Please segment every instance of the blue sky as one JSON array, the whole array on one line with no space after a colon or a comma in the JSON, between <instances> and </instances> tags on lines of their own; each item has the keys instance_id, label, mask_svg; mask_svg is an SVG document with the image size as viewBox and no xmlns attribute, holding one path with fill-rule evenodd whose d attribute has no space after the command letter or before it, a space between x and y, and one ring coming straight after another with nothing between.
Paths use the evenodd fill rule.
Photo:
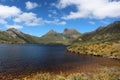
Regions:
<instances>
[{"instance_id":1,"label":"blue sky","mask_svg":"<svg viewBox=\"0 0 120 80\"><path fill-rule=\"evenodd\" d=\"M64 32L62 31L66 28L74 28L78 30L79 32L83 33L92 31L98 28L98 27L107 25L115 21L116 21L120 20L120 1L118 0L0 0L0 30L5 30L9 28L15 28L24 32L30 34L37 36L41 36L48 32L48 31L52 29L58 32Z\"/></svg>"}]
</instances>

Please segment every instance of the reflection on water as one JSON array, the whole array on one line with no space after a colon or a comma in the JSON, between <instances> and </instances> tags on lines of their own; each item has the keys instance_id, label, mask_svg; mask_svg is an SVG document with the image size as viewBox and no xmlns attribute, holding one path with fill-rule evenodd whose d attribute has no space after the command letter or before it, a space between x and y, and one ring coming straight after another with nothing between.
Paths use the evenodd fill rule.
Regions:
<instances>
[{"instance_id":1,"label":"reflection on water","mask_svg":"<svg viewBox=\"0 0 120 80\"><path fill-rule=\"evenodd\" d=\"M66 51L66 47L62 45L43 45L25 44L14 45L8 44L1 44L0 47L0 73L4 73L11 74L9 73L22 74L27 72L42 71L53 71L51 72L60 71L68 71L79 68L79 70L81 69L82 71L83 67L92 65L103 66L120 66L120 61L116 60L103 58L91 56L87 56L79 55L79 56L74 54L70 54Z\"/></svg>"}]
</instances>

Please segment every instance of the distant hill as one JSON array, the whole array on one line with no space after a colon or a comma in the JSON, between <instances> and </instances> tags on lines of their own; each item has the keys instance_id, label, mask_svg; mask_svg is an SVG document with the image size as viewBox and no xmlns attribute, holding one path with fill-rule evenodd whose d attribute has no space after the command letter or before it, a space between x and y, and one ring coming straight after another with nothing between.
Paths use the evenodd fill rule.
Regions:
<instances>
[{"instance_id":1,"label":"distant hill","mask_svg":"<svg viewBox=\"0 0 120 80\"><path fill-rule=\"evenodd\" d=\"M31 44L39 43L42 44L69 44L70 42L71 41L79 37L77 36L80 36L80 34L77 30L73 29L65 29L63 33L58 33L53 30L51 30L43 36L42 37L38 37L27 34L20 31L14 28L11 28L5 31L0 31L0 43L4 43L17 44L26 44L24 43Z\"/></svg>"},{"instance_id":2,"label":"distant hill","mask_svg":"<svg viewBox=\"0 0 120 80\"><path fill-rule=\"evenodd\" d=\"M73 29L68 29L66 28L63 33L58 33L53 30L51 30L46 34L40 38L40 42L43 43L48 44L52 43L65 44L69 44L70 42L71 41L77 38L79 38L77 37L81 35L80 34L77 30Z\"/></svg>"},{"instance_id":3,"label":"distant hill","mask_svg":"<svg viewBox=\"0 0 120 80\"><path fill-rule=\"evenodd\" d=\"M116 41L120 40L120 21L117 21L113 23L106 26L100 27L96 30L88 33L83 34L76 40L74 41L77 42L101 42L112 41Z\"/></svg>"},{"instance_id":4,"label":"distant hill","mask_svg":"<svg viewBox=\"0 0 120 80\"><path fill-rule=\"evenodd\" d=\"M73 45L75 43L83 43L98 42L111 42L120 41L120 21L115 21L115 22L106 26L99 27L97 30L87 33L83 34L81 34L75 29L67 29L69 28L64 29L63 33L59 33L53 30L51 30L43 36L41 37L37 37L27 34L24 33L14 28L11 28L5 31L0 31L0 43L39 43L48 44L52 43L57 44L55 43L62 44L70 44L72 41Z\"/></svg>"},{"instance_id":5,"label":"distant hill","mask_svg":"<svg viewBox=\"0 0 120 80\"><path fill-rule=\"evenodd\" d=\"M88 33L83 34L78 38L72 42L72 45L68 47L68 51L69 51L80 54L88 54L97 56L101 56L105 57L114 58L120 59L120 21L115 21L115 22L104 27L100 27L96 30Z\"/></svg>"},{"instance_id":6,"label":"distant hill","mask_svg":"<svg viewBox=\"0 0 120 80\"><path fill-rule=\"evenodd\" d=\"M66 28L66 30L65 28L63 34L66 38L70 39L74 39L78 38L79 35L80 37L80 33L75 29L70 29Z\"/></svg>"},{"instance_id":7,"label":"distant hill","mask_svg":"<svg viewBox=\"0 0 120 80\"><path fill-rule=\"evenodd\" d=\"M23 33L14 28L11 28L5 31L0 31L0 43L14 43L12 44L17 43L39 43L39 38L28 34Z\"/></svg>"}]
</instances>

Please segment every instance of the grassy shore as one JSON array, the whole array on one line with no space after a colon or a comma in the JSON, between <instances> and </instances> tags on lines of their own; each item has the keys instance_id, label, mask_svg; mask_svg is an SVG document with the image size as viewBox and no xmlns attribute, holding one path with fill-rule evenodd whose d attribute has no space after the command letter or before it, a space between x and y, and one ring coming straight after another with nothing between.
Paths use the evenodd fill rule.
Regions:
<instances>
[{"instance_id":1,"label":"grassy shore","mask_svg":"<svg viewBox=\"0 0 120 80\"><path fill-rule=\"evenodd\" d=\"M95 42L97 43L89 43L79 44L75 44L71 46L68 47L68 51L73 52L71 53L84 54L88 54L96 56L101 56L105 57L114 58L120 59L120 42L109 42L99 43Z\"/></svg>"},{"instance_id":2,"label":"grassy shore","mask_svg":"<svg viewBox=\"0 0 120 80\"><path fill-rule=\"evenodd\" d=\"M76 73L66 74L61 72L60 74L48 73L38 73L34 75L28 76L24 77L26 78L20 79L13 79L16 80L119 80L120 76L120 67L114 67L110 68L106 67L105 68L101 68L97 70L95 71L97 72L91 73Z\"/></svg>"}]
</instances>

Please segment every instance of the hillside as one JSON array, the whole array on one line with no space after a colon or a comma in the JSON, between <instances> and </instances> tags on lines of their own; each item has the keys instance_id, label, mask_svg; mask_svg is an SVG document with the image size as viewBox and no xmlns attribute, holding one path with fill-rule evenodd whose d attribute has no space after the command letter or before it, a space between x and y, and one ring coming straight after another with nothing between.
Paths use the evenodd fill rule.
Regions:
<instances>
[{"instance_id":1,"label":"hillside","mask_svg":"<svg viewBox=\"0 0 120 80\"><path fill-rule=\"evenodd\" d=\"M76 41L77 42L107 42L105 41L111 42L109 41L113 42L111 41L116 41L120 40L120 36L119 38L120 34L120 21L117 21L113 23L106 26L100 27L96 30L92 32L86 33L79 37Z\"/></svg>"},{"instance_id":2,"label":"hillside","mask_svg":"<svg viewBox=\"0 0 120 80\"><path fill-rule=\"evenodd\" d=\"M80 37L73 41L73 43L69 48L68 46L68 51L80 54L89 54L99 56L101 56L113 58L119 58L120 60L120 21L117 21L104 27L101 27L96 30L92 32L86 33L81 35Z\"/></svg>"},{"instance_id":3,"label":"hillside","mask_svg":"<svg viewBox=\"0 0 120 80\"><path fill-rule=\"evenodd\" d=\"M63 33L58 33L53 30L51 30L43 36L42 37L38 37L27 34L24 33L14 28L11 28L5 31L0 31L0 43L4 43L17 44L25 44L23 43L32 44L36 43L45 44L70 44L71 41L79 37L77 36L80 36L80 34L77 30L73 29L65 29Z\"/></svg>"},{"instance_id":4,"label":"hillside","mask_svg":"<svg viewBox=\"0 0 120 80\"><path fill-rule=\"evenodd\" d=\"M11 28L5 31L0 31L0 43L14 43L12 44L16 43L18 44L29 43L39 43L39 38L28 34L23 33L13 28Z\"/></svg>"},{"instance_id":5,"label":"hillside","mask_svg":"<svg viewBox=\"0 0 120 80\"><path fill-rule=\"evenodd\" d=\"M75 39L79 37L80 35L80 33L75 29L70 29L66 28L66 30L65 28L63 34L66 38L71 39Z\"/></svg>"},{"instance_id":6,"label":"hillside","mask_svg":"<svg viewBox=\"0 0 120 80\"><path fill-rule=\"evenodd\" d=\"M58 33L53 30L51 30L46 34L40 38L40 42L42 43L49 44L53 43L51 44L70 44L71 41L77 38L79 38L77 37L81 35L80 34L77 30L73 29L65 29L63 33Z\"/></svg>"}]
</instances>

